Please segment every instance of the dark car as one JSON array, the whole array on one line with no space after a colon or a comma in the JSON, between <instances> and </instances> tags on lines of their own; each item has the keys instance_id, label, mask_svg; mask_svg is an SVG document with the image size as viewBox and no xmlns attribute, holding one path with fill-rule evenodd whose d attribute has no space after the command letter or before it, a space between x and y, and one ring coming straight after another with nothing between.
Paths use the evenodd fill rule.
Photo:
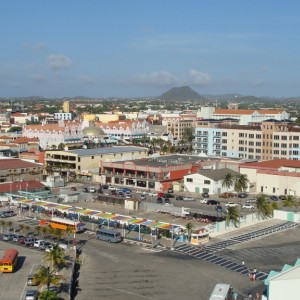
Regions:
<instances>
[{"instance_id":1,"label":"dark car","mask_svg":"<svg viewBox=\"0 0 300 300\"><path fill-rule=\"evenodd\" d=\"M163 198L159 197L158 199L157 197L157 203L163 203L164 202Z\"/></svg>"},{"instance_id":2,"label":"dark car","mask_svg":"<svg viewBox=\"0 0 300 300\"><path fill-rule=\"evenodd\" d=\"M277 196L273 195L271 197L270 195L270 200L275 201L279 201L279 198Z\"/></svg>"},{"instance_id":3,"label":"dark car","mask_svg":"<svg viewBox=\"0 0 300 300\"><path fill-rule=\"evenodd\" d=\"M166 203L170 204L170 199L169 198L165 198L164 201L164 203Z\"/></svg>"},{"instance_id":4,"label":"dark car","mask_svg":"<svg viewBox=\"0 0 300 300\"><path fill-rule=\"evenodd\" d=\"M73 186L74 187L71 187L72 192L73 191L77 191L77 188Z\"/></svg>"},{"instance_id":5,"label":"dark car","mask_svg":"<svg viewBox=\"0 0 300 300\"><path fill-rule=\"evenodd\" d=\"M29 274L27 278L27 285L30 286L35 286L39 284L39 283L38 281L34 279L34 274Z\"/></svg>"},{"instance_id":6,"label":"dark car","mask_svg":"<svg viewBox=\"0 0 300 300\"><path fill-rule=\"evenodd\" d=\"M175 196L177 197L174 199L179 200L183 201L183 198L185 197L181 196Z\"/></svg>"},{"instance_id":7,"label":"dark car","mask_svg":"<svg viewBox=\"0 0 300 300\"><path fill-rule=\"evenodd\" d=\"M165 196L165 198L174 198L174 195L169 193L166 193Z\"/></svg>"},{"instance_id":8,"label":"dark car","mask_svg":"<svg viewBox=\"0 0 300 300\"><path fill-rule=\"evenodd\" d=\"M239 193L238 196L238 198L246 198L248 196L247 193Z\"/></svg>"},{"instance_id":9,"label":"dark car","mask_svg":"<svg viewBox=\"0 0 300 300\"><path fill-rule=\"evenodd\" d=\"M206 201L208 202L205 204L210 205L218 205L221 203L219 201L213 200L211 199Z\"/></svg>"},{"instance_id":10,"label":"dark car","mask_svg":"<svg viewBox=\"0 0 300 300\"><path fill-rule=\"evenodd\" d=\"M146 199L146 195L142 194L141 194L140 198L142 199L140 200L145 200Z\"/></svg>"},{"instance_id":11,"label":"dark car","mask_svg":"<svg viewBox=\"0 0 300 300\"><path fill-rule=\"evenodd\" d=\"M89 191L87 187L85 187L81 190L84 192L88 193Z\"/></svg>"},{"instance_id":12,"label":"dark car","mask_svg":"<svg viewBox=\"0 0 300 300\"><path fill-rule=\"evenodd\" d=\"M202 196L205 198L209 198L209 194L207 192L203 192L205 193L202 193Z\"/></svg>"},{"instance_id":13,"label":"dark car","mask_svg":"<svg viewBox=\"0 0 300 300\"><path fill-rule=\"evenodd\" d=\"M216 205L215 207L215 211L220 212L227 212L227 209L225 208L220 205Z\"/></svg>"},{"instance_id":14,"label":"dark car","mask_svg":"<svg viewBox=\"0 0 300 300\"><path fill-rule=\"evenodd\" d=\"M25 300L37 300L38 298L38 294L40 293L36 290L28 290L26 291Z\"/></svg>"}]
</instances>

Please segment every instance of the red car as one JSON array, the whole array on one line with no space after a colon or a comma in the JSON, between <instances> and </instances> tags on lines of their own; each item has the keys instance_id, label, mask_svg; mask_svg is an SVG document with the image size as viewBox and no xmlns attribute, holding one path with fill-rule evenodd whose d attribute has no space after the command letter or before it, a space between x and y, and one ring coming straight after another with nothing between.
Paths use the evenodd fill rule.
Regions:
<instances>
[{"instance_id":1,"label":"red car","mask_svg":"<svg viewBox=\"0 0 300 300\"><path fill-rule=\"evenodd\" d=\"M77 188L75 187L71 187L72 192L73 191L77 191Z\"/></svg>"}]
</instances>

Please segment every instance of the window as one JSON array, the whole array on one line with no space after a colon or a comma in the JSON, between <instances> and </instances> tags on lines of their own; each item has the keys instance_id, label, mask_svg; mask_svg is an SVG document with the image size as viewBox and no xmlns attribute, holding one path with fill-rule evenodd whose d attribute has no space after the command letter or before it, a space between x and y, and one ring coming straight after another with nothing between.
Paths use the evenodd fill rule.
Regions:
<instances>
[{"instance_id":1,"label":"window","mask_svg":"<svg viewBox=\"0 0 300 300\"><path fill-rule=\"evenodd\" d=\"M239 133L239 137L244 137L244 133Z\"/></svg>"},{"instance_id":2,"label":"window","mask_svg":"<svg viewBox=\"0 0 300 300\"><path fill-rule=\"evenodd\" d=\"M279 143L274 143L274 148L279 148Z\"/></svg>"},{"instance_id":3,"label":"window","mask_svg":"<svg viewBox=\"0 0 300 300\"><path fill-rule=\"evenodd\" d=\"M193 182L193 178L187 178L187 182Z\"/></svg>"},{"instance_id":4,"label":"window","mask_svg":"<svg viewBox=\"0 0 300 300\"><path fill-rule=\"evenodd\" d=\"M249 150L249 153L254 153L254 149L253 148L249 148L248 152Z\"/></svg>"},{"instance_id":5,"label":"window","mask_svg":"<svg viewBox=\"0 0 300 300\"><path fill-rule=\"evenodd\" d=\"M227 132L222 132L222 136L227 137Z\"/></svg>"},{"instance_id":6,"label":"window","mask_svg":"<svg viewBox=\"0 0 300 300\"><path fill-rule=\"evenodd\" d=\"M249 146L254 146L254 142L253 141L249 141Z\"/></svg>"},{"instance_id":7,"label":"window","mask_svg":"<svg viewBox=\"0 0 300 300\"><path fill-rule=\"evenodd\" d=\"M94 156L90 157L93 159L94 159Z\"/></svg>"},{"instance_id":8,"label":"window","mask_svg":"<svg viewBox=\"0 0 300 300\"><path fill-rule=\"evenodd\" d=\"M298 144L293 144L293 148L299 148Z\"/></svg>"},{"instance_id":9,"label":"window","mask_svg":"<svg viewBox=\"0 0 300 300\"><path fill-rule=\"evenodd\" d=\"M82 161L81 160L79 156L78 158L78 162Z\"/></svg>"},{"instance_id":10,"label":"window","mask_svg":"<svg viewBox=\"0 0 300 300\"><path fill-rule=\"evenodd\" d=\"M209 180L204 180L204 184L210 185L209 184L212 182Z\"/></svg>"},{"instance_id":11,"label":"window","mask_svg":"<svg viewBox=\"0 0 300 300\"><path fill-rule=\"evenodd\" d=\"M298 155L299 153L299 151L293 151L293 153L292 151L293 155Z\"/></svg>"},{"instance_id":12,"label":"window","mask_svg":"<svg viewBox=\"0 0 300 300\"><path fill-rule=\"evenodd\" d=\"M227 150L227 146L222 146L222 150Z\"/></svg>"},{"instance_id":13,"label":"window","mask_svg":"<svg viewBox=\"0 0 300 300\"><path fill-rule=\"evenodd\" d=\"M256 146L261 146L261 142L256 142Z\"/></svg>"},{"instance_id":14,"label":"window","mask_svg":"<svg viewBox=\"0 0 300 300\"><path fill-rule=\"evenodd\" d=\"M244 145L244 140L239 140L239 145Z\"/></svg>"},{"instance_id":15,"label":"window","mask_svg":"<svg viewBox=\"0 0 300 300\"><path fill-rule=\"evenodd\" d=\"M287 136L281 136L281 140L287 140Z\"/></svg>"},{"instance_id":16,"label":"window","mask_svg":"<svg viewBox=\"0 0 300 300\"><path fill-rule=\"evenodd\" d=\"M227 139L222 139L222 143L226 144L227 143Z\"/></svg>"},{"instance_id":17,"label":"window","mask_svg":"<svg viewBox=\"0 0 300 300\"><path fill-rule=\"evenodd\" d=\"M254 134L249 134L249 138L254 138Z\"/></svg>"},{"instance_id":18,"label":"window","mask_svg":"<svg viewBox=\"0 0 300 300\"><path fill-rule=\"evenodd\" d=\"M239 151L244 151L244 147L239 147Z\"/></svg>"},{"instance_id":19,"label":"window","mask_svg":"<svg viewBox=\"0 0 300 300\"><path fill-rule=\"evenodd\" d=\"M261 139L261 134L256 134L256 139Z\"/></svg>"},{"instance_id":20,"label":"window","mask_svg":"<svg viewBox=\"0 0 300 300\"><path fill-rule=\"evenodd\" d=\"M293 140L299 140L299 136L293 136Z\"/></svg>"},{"instance_id":21,"label":"window","mask_svg":"<svg viewBox=\"0 0 300 300\"><path fill-rule=\"evenodd\" d=\"M257 153L261 153L261 149L256 149L255 153L256 152Z\"/></svg>"},{"instance_id":22,"label":"window","mask_svg":"<svg viewBox=\"0 0 300 300\"><path fill-rule=\"evenodd\" d=\"M284 150L282 150L281 153L281 155L286 155L288 153Z\"/></svg>"},{"instance_id":23,"label":"window","mask_svg":"<svg viewBox=\"0 0 300 300\"><path fill-rule=\"evenodd\" d=\"M286 143L282 143L281 146L283 148L287 148L287 144Z\"/></svg>"},{"instance_id":24,"label":"window","mask_svg":"<svg viewBox=\"0 0 300 300\"><path fill-rule=\"evenodd\" d=\"M275 140L279 140L279 135L274 135L273 138Z\"/></svg>"},{"instance_id":25,"label":"window","mask_svg":"<svg viewBox=\"0 0 300 300\"><path fill-rule=\"evenodd\" d=\"M279 155L279 150L274 150L273 153L274 151L274 155Z\"/></svg>"}]
</instances>

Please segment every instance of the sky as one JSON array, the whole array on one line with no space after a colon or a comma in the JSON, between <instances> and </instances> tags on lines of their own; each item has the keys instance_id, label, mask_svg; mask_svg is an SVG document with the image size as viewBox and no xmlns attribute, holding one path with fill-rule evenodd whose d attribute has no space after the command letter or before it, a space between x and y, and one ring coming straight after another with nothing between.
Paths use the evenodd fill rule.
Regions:
<instances>
[{"instance_id":1,"label":"sky","mask_svg":"<svg viewBox=\"0 0 300 300\"><path fill-rule=\"evenodd\" d=\"M150 97L157 96L174 87L189 86L201 95L215 95L231 93L246 95L278 97L287 97L300 96L300 13L300 1L296 0L217 0L105 0L53 0L49 1L31 0L0 1L0 97L23 97L27 96L58 97L73 97L78 96L97 97Z\"/></svg>"}]
</instances>

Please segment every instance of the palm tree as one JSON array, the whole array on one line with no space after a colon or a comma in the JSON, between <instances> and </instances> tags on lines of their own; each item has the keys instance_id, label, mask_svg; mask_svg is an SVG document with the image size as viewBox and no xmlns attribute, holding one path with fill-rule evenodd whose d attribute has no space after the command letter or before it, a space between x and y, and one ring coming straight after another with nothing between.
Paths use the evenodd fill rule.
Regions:
<instances>
[{"instance_id":1,"label":"palm tree","mask_svg":"<svg viewBox=\"0 0 300 300\"><path fill-rule=\"evenodd\" d=\"M191 236L194 226L192 223L193 222L188 222L185 226L186 229L188 233L188 241L190 241Z\"/></svg>"},{"instance_id":2,"label":"palm tree","mask_svg":"<svg viewBox=\"0 0 300 300\"><path fill-rule=\"evenodd\" d=\"M7 225L9 229L10 232L12 229L12 224L13 224L10 220L9 222L8 220Z\"/></svg>"},{"instance_id":3,"label":"palm tree","mask_svg":"<svg viewBox=\"0 0 300 300\"><path fill-rule=\"evenodd\" d=\"M231 221L233 223L235 227L239 227L238 226L240 222L239 218L240 216L238 208L236 206L234 207L228 207L228 212L226 216L226 223L228 227Z\"/></svg>"},{"instance_id":4,"label":"palm tree","mask_svg":"<svg viewBox=\"0 0 300 300\"><path fill-rule=\"evenodd\" d=\"M3 233L3 227L7 226L6 225L6 222L3 220L1 220L0 223L1 229L1 233Z\"/></svg>"},{"instance_id":5,"label":"palm tree","mask_svg":"<svg viewBox=\"0 0 300 300\"><path fill-rule=\"evenodd\" d=\"M51 264L52 266L52 268L56 268L56 270L59 266L66 265L65 255L64 250L59 247L57 243L50 252L45 252L45 262L47 262Z\"/></svg>"},{"instance_id":6,"label":"palm tree","mask_svg":"<svg viewBox=\"0 0 300 300\"><path fill-rule=\"evenodd\" d=\"M41 232L41 226L37 225L37 227L36 225L34 230L37 234L39 236Z\"/></svg>"},{"instance_id":7,"label":"palm tree","mask_svg":"<svg viewBox=\"0 0 300 300\"><path fill-rule=\"evenodd\" d=\"M51 291L49 291L45 290L45 291L40 292L38 298L39 296L39 300L57 300L58 298L57 294L55 292Z\"/></svg>"},{"instance_id":8,"label":"palm tree","mask_svg":"<svg viewBox=\"0 0 300 300\"><path fill-rule=\"evenodd\" d=\"M272 214L272 210L271 206L268 202L265 196L266 195L262 195L257 199L256 203L257 207L257 215L259 219L261 217L263 219L264 219L271 216Z\"/></svg>"},{"instance_id":9,"label":"palm tree","mask_svg":"<svg viewBox=\"0 0 300 300\"><path fill-rule=\"evenodd\" d=\"M283 201L283 205L286 207L289 207L296 206L296 200L294 196L290 195L289 195L286 200Z\"/></svg>"},{"instance_id":10,"label":"palm tree","mask_svg":"<svg viewBox=\"0 0 300 300\"><path fill-rule=\"evenodd\" d=\"M222 187L226 187L227 189L227 191L232 187L234 183L234 179L232 174L231 173L227 173L226 175L225 173L225 176L222 182Z\"/></svg>"},{"instance_id":11,"label":"palm tree","mask_svg":"<svg viewBox=\"0 0 300 300\"><path fill-rule=\"evenodd\" d=\"M21 234L22 234L25 227L25 225L23 224L19 224L19 230Z\"/></svg>"},{"instance_id":12,"label":"palm tree","mask_svg":"<svg viewBox=\"0 0 300 300\"><path fill-rule=\"evenodd\" d=\"M54 230L54 234L57 238L59 242L60 241L64 234L64 231L57 228L55 229Z\"/></svg>"},{"instance_id":13,"label":"palm tree","mask_svg":"<svg viewBox=\"0 0 300 300\"><path fill-rule=\"evenodd\" d=\"M68 226L65 231L68 239L68 247L69 249L69 245L70 235L72 233L74 233L74 229L72 227Z\"/></svg>"},{"instance_id":14,"label":"palm tree","mask_svg":"<svg viewBox=\"0 0 300 300\"><path fill-rule=\"evenodd\" d=\"M25 225L25 229L27 232L28 235L31 230L31 227L27 225Z\"/></svg>"},{"instance_id":15,"label":"palm tree","mask_svg":"<svg viewBox=\"0 0 300 300\"><path fill-rule=\"evenodd\" d=\"M45 240L46 238L46 237L49 231L47 227L46 226L42 226L41 229L41 231L44 235Z\"/></svg>"},{"instance_id":16,"label":"palm tree","mask_svg":"<svg viewBox=\"0 0 300 300\"><path fill-rule=\"evenodd\" d=\"M58 275L56 274L56 270L54 269L51 270L50 267L42 266L38 269L38 271L34 276L34 280L37 282L39 282L39 286L47 285L47 290L49 293L50 285L60 286L59 285L61 280L64 280L64 277L62 275Z\"/></svg>"},{"instance_id":17,"label":"palm tree","mask_svg":"<svg viewBox=\"0 0 300 300\"><path fill-rule=\"evenodd\" d=\"M247 177L247 175L243 174L241 174L235 178L234 183L234 187L235 191L237 191L239 193L245 191L247 189L249 181Z\"/></svg>"}]
</instances>

